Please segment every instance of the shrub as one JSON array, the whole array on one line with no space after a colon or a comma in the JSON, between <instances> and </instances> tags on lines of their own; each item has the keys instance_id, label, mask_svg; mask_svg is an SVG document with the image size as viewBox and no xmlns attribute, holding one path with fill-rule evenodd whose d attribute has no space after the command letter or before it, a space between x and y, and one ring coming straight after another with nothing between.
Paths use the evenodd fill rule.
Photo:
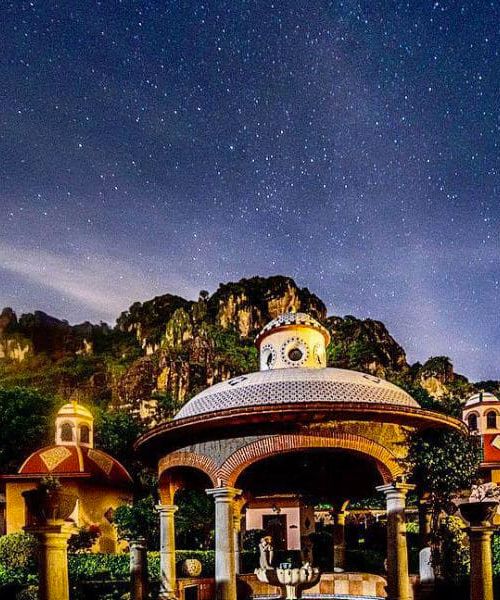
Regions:
<instances>
[{"instance_id":1,"label":"shrub","mask_svg":"<svg viewBox=\"0 0 500 600\"><path fill-rule=\"evenodd\" d=\"M16 596L16 600L38 600L39 596L38 595L38 586L30 585L19 592Z\"/></svg>"},{"instance_id":2,"label":"shrub","mask_svg":"<svg viewBox=\"0 0 500 600\"><path fill-rule=\"evenodd\" d=\"M108 580L129 580L129 554L115 554L83 553L81 554L70 554L68 559L69 575L72 582L83 581ZM202 576L212 576L215 568L215 553L214 551L178 550L176 554L176 563L179 564L187 558L197 558L203 565ZM148 552L148 566L149 576L152 581L160 579L160 552Z\"/></svg>"},{"instance_id":3,"label":"shrub","mask_svg":"<svg viewBox=\"0 0 500 600\"><path fill-rule=\"evenodd\" d=\"M463 522L459 517L453 516L446 516L441 523L438 532L438 537L440 541L439 552L440 575L447 581L454 583L459 583L466 577L469 572L470 566L470 555L467 536L463 527Z\"/></svg>"},{"instance_id":4,"label":"shrub","mask_svg":"<svg viewBox=\"0 0 500 600\"><path fill-rule=\"evenodd\" d=\"M13 533L0 537L0 564L8 570L13 569L28 569L34 565L36 549L36 541L34 537L28 534L22 533Z\"/></svg>"}]
</instances>

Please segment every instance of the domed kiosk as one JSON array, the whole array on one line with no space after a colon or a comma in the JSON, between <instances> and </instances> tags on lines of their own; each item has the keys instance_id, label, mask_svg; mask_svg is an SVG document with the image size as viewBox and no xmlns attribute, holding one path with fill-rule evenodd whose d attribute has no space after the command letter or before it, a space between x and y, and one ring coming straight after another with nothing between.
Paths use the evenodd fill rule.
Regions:
<instances>
[{"instance_id":1,"label":"domed kiosk","mask_svg":"<svg viewBox=\"0 0 500 600\"><path fill-rule=\"evenodd\" d=\"M162 547L163 598L174 598L176 592L174 550L174 496L177 490L194 483L205 488L215 501L216 561L216 580L217 599L236 600L239 569L239 530L242 524L246 529L273 529L273 543L287 549L298 548L307 556L306 539L314 527L314 518L299 498L310 497L335 507L335 547L332 551L332 566L343 567L344 553L343 526L347 501L369 496L377 489L385 494L387 502L387 595L394 600L407 600L410 593L404 519L405 497L411 486L406 483L401 459L407 454L407 433L431 427L443 427L466 431L464 424L459 420L421 409L416 401L402 389L388 382L364 373L327 367L326 349L330 339L328 331L314 319L304 313L288 313L278 317L265 326L255 340L260 353L260 371L242 375L212 386L188 401L171 421L157 426L138 440L136 447L142 458L158 464ZM346 586L335 589L335 578L326 588L323 579L310 594L350 594ZM380 596L373 587L371 596Z\"/></svg>"},{"instance_id":2,"label":"domed kiosk","mask_svg":"<svg viewBox=\"0 0 500 600\"><path fill-rule=\"evenodd\" d=\"M130 502L132 498L132 480L126 469L114 458L101 450L94 448L93 435L93 416L87 408L76 402L70 402L60 407L55 420L55 444L41 448L32 453L24 462L16 475L4 475L1 480L5 482L6 506L6 532L10 533L22 530L27 523L25 504L22 496L23 492L35 488L42 478L49 476L57 477L64 486L66 491L73 492L78 499L71 518L78 527L98 527L100 532L95 550L108 553L115 552L117 548L117 534L112 522L112 513L119 505Z\"/></svg>"}]
</instances>

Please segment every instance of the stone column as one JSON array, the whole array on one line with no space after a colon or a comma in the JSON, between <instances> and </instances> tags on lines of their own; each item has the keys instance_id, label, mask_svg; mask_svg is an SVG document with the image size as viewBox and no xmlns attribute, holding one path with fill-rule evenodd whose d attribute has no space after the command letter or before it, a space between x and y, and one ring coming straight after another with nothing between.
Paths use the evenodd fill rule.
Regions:
<instances>
[{"instance_id":1,"label":"stone column","mask_svg":"<svg viewBox=\"0 0 500 600\"><path fill-rule=\"evenodd\" d=\"M491 537L496 528L495 526L470 526L467 530L470 542L471 569L470 578L470 596L471 600L493 600L493 583L492 562Z\"/></svg>"},{"instance_id":2,"label":"stone column","mask_svg":"<svg viewBox=\"0 0 500 600\"><path fill-rule=\"evenodd\" d=\"M176 596L176 567L175 544L175 522L174 515L178 508L176 505L158 505L156 507L160 515L160 587L159 600L175 600Z\"/></svg>"},{"instance_id":3,"label":"stone column","mask_svg":"<svg viewBox=\"0 0 500 600\"><path fill-rule=\"evenodd\" d=\"M216 600L237 600L237 595L236 586L234 532L233 509L234 498L242 492L231 487L219 487L206 490L207 494L214 497L215 503L215 568Z\"/></svg>"},{"instance_id":4,"label":"stone column","mask_svg":"<svg viewBox=\"0 0 500 600\"><path fill-rule=\"evenodd\" d=\"M148 597L148 577L147 554L147 548L143 537L129 542L130 554L130 569L131 591L131 600L146 600Z\"/></svg>"},{"instance_id":5,"label":"stone column","mask_svg":"<svg viewBox=\"0 0 500 600\"><path fill-rule=\"evenodd\" d=\"M234 545L235 569L236 575L240 574L241 565L240 563L241 559L240 554L240 546L241 518L239 510L235 509L235 514L233 514L233 523Z\"/></svg>"},{"instance_id":6,"label":"stone column","mask_svg":"<svg viewBox=\"0 0 500 600\"><path fill-rule=\"evenodd\" d=\"M394 482L393 483L377 487L378 491L385 492L387 508L387 600L411 600L408 564L408 551L407 547L405 513L406 498L407 492L415 488L411 484Z\"/></svg>"},{"instance_id":7,"label":"stone column","mask_svg":"<svg viewBox=\"0 0 500 600\"><path fill-rule=\"evenodd\" d=\"M345 521L347 514L343 509L333 514L334 521L333 530L333 542L334 546L333 550L334 558L334 569L338 569L345 570L345 554L346 550L345 541Z\"/></svg>"},{"instance_id":8,"label":"stone column","mask_svg":"<svg viewBox=\"0 0 500 600\"><path fill-rule=\"evenodd\" d=\"M39 600L69 600L69 592L68 569L67 553L68 539L75 531L73 525L61 520L55 520L45 524L28 526L24 528L26 532L32 534L37 538L39 545Z\"/></svg>"}]
</instances>

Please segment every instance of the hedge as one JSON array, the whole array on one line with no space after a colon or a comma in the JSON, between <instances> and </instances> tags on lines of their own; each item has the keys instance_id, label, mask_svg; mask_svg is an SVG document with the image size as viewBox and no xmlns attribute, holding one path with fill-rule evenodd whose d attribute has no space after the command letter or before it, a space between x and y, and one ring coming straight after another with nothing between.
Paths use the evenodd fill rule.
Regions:
<instances>
[{"instance_id":1,"label":"hedge","mask_svg":"<svg viewBox=\"0 0 500 600\"><path fill-rule=\"evenodd\" d=\"M69 575L71 581L108 580L127 580L129 576L129 554L115 554L83 553L69 555L68 559ZM215 551L177 550L175 559L178 564L188 558L197 558L203 564L202 576L213 576L215 561ZM160 574L160 552L148 552L148 568L150 580L159 580Z\"/></svg>"}]
</instances>

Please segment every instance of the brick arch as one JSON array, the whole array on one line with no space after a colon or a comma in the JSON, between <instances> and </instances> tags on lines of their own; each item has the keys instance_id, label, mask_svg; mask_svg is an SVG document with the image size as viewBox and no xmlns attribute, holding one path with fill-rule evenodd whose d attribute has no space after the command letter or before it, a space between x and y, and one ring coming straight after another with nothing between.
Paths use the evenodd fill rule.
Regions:
<instances>
[{"instance_id":1,"label":"brick arch","mask_svg":"<svg viewBox=\"0 0 500 600\"><path fill-rule=\"evenodd\" d=\"M193 452L183 451L178 451L167 455L160 460L158 466L158 475L160 479L166 475L168 470L178 467L187 467L197 469L207 475L214 486L216 485L217 479L217 467L213 459L208 456Z\"/></svg>"},{"instance_id":2,"label":"brick arch","mask_svg":"<svg viewBox=\"0 0 500 600\"><path fill-rule=\"evenodd\" d=\"M386 448L374 441L357 435L346 433L326 432L320 436L314 436L294 434L270 436L248 444L234 452L220 467L216 476L228 485L234 486L240 474L250 465L260 460L277 454L314 448L337 449L344 449L367 455L375 460L379 471L385 483L389 483L404 472L396 457Z\"/></svg>"}]
</instances>

